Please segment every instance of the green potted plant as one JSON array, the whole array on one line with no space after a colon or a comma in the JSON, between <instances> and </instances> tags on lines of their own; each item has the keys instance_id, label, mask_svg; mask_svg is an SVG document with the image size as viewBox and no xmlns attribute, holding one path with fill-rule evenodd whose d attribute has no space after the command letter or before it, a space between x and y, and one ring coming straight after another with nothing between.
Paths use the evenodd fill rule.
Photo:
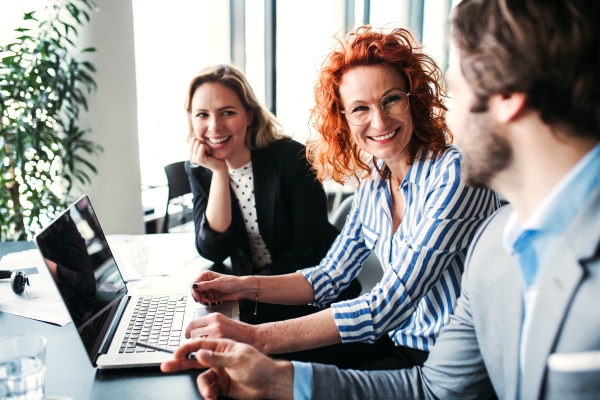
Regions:
<instances>
[{"instance_id":1,"label":"green potted plant","mask_svg":"<svg viewBox=\"0 0 600 400\"><path fill-rule=\"evenodd\" d=\"M90 20L90 13L98 8L92 0L48 0L48 5L42 10L23 14L26 26L15 30L21 34L14 42L0 48L0 236L0 240L26 240L46 220L50 219L65 208L72 199L70 194L75 182L90 183L89 171L96 173L96 169L90 162L87 156L99 153L104 149L86 138L90 130L82 129L78 124L81 107L87 111L87 98L97 87L92 75L96 70L93 64L81 58L96 50L92 47L84 48L75 56L75 42L80 27Z\"/></svg>"}]
</instances>

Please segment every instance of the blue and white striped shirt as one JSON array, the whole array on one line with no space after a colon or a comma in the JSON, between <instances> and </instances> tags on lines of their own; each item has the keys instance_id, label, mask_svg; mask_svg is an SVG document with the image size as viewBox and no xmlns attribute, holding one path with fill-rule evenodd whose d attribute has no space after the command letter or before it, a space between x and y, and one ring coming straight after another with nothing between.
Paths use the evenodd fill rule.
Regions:
<instances>
[{"instance_id":1,"label":"blue and white striped shirt","mask_svg":"<svg viewBox=\"0 0 600 400\"><path fill-rule=\"evenodd\" d=\"M320 265L300 271L315 289L315 304L323 304L334 299L357 276L370 253L374 250L384 270L383 278L369 293L355 299L332 304L334 318L343 342L365 341L371 343L387 332L396 344L427 351L431 349L441 329L448 321L460 292L460 283L467 248L476 231L483 221L500 206L495 192L485 189L475 189L465 186L460 176L462 156L454 146L448 145L440 156L422 151L410 168L400 187L405 205L403 219L396 233L392 232L391 194L388 180L382 179L373 167L371 177L362 180L356 192L352 208L341 232ZM381 160L380 168L386 168Z\"/></svg>"}]
</instances>

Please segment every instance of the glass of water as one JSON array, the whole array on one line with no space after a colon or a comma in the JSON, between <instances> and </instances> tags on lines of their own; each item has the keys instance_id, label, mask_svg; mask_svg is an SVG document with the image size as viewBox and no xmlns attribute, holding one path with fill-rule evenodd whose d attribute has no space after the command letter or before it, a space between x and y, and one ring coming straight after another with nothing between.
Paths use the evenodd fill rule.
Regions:
<instances>
[{"instance_id":1,"label":"glass of water","mask_svg":"<svg viewBox=\"0 0 600 400\"><path fill-rule=\"evenodd\" d=\"M19 400L39 399L44 397L45 372L46 368L45 363L46 339L39 335L24 335L0 339L0 399Z\"/></svg>"}]
</instances>

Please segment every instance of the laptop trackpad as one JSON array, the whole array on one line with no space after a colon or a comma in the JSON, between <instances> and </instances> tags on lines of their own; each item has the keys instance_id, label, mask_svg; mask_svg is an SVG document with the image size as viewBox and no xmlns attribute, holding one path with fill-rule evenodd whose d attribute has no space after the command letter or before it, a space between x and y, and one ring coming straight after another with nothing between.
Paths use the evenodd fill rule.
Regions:
<instances>
[{"instance_id":1,"label":"laptop trackpad","mask_svg":"<svg viewBox=\"0 0 600 400\"><path fill-rule=\"evenodd\" d=\"M207 307L205 308L196 308L194 311L194 319L200 318L208 315L208 314L217 312L222 314L228 318L232 319L232 308L230 307Z\"/></svg>"}]
</instances>

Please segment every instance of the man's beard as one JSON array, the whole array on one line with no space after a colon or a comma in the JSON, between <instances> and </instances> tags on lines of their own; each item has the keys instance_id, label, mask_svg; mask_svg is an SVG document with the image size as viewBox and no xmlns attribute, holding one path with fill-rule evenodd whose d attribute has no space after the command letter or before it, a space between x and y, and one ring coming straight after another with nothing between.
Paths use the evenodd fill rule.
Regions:
<instances>
[{"instance_id":1,"label":"man's beard","mask_svg":"<svg viewBox=\"0 0 600 400\"><path fill-rule=\"evenodd\" d=\"M491 180L500 172L504 170L510 165L513 155L512 149L508 140L498 134L497 130L487 112L483 113L471 113L467 124L467 129L472 130L473 140L470 140L468 145L461 149L464 158L463 160L461 174L467 185L476 188L489 188Z\"/></svg>"}]
</instances>

